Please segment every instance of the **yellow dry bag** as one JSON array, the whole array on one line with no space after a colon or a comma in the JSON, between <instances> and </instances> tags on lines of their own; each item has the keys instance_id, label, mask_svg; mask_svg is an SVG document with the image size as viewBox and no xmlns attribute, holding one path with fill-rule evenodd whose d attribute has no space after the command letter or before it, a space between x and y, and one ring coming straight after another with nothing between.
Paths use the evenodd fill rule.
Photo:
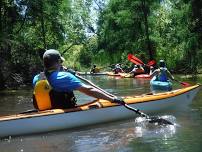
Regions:
<instances>
[{"instance_id":1,"label":"yellow dry bag","mask_svg":"<svg viewBox=\"0 0 202 152\"><path fill-rule=\"evenodd\" d=\"M51 87L47 79L43 80L39 80L36 84L34 90L34 94L36 101L36 105L37 103L38 110L48 110L52 108L51 103L50 95L49 94L51 90Z\"/></svg>"}]
</instances>

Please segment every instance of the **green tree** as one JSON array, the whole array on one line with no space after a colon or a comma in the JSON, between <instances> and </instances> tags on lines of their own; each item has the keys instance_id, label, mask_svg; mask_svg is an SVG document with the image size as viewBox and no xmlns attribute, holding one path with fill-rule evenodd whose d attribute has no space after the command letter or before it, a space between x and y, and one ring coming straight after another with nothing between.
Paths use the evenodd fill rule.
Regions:
<instances>
[{"instance_id":1,"label":"green tree","mask_svg":"<svg viewBox=\"0 0 202 152\"><path fill-rule=\"evenodd\" d=\"M138 0L134 1L122 0L111 0L106 8L100 16L99 26L99 36L98 40L99 44L99 48L107 51L112 53L123 52L132 52L136 54L148 54L146 58L153 59L154 51L155 46L149 37L152 29L152 26L149 18L152 13L150 9L155 7L159 4L155 1L149 0L150 1Z\"/></svg>"}]
</instances>

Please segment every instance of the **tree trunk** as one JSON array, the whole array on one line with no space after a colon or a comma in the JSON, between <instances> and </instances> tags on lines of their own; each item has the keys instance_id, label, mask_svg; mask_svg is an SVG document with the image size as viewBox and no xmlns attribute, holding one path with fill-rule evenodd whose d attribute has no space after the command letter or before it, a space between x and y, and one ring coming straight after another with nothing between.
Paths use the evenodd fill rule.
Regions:
<instances>
[{"instance_id":1,"label":"tree trunk","mask_svg":"<svg viewBox=\"0 0 202 152\"><path fill-rule=\"evenodd\" d=\"M1 90L5 88L5 83L3 75L1 68L0 66L0 90Z\"/></svg>"},{"instance_id":2,"label":"tree trunk","mask_svg":"<svg viewBox=\"0 0 202 152\"><path fill-rule=\"evenodd\" d=\"M47 48L46 39L45 27L44 20L43 6L43 1L41 1L41 23L42 33L42 37L45 50Z\"/></svg>"},{"instance_id":3,"label":"tree trunk","mask_svg":"<svg viewBox=\"0 0 202 152\"><path fill-rule=\"evenodd\" d=\"M2 4L2 0L0 0L0 55L1 53L2 49L1 51L2 40L3 36L2 38L3 32L2 26L3 28L2 23L2 8L3 10L2 6L3 2ZM2 67L0 65L0 90L4 89L5 88L5 84L3 75L2 71ZM0 63L2 66L1 61L1 57L0 59Z\"/></svg>"},{"instance_id":4,"label":"tree trunk","mask_svg":"<svg viewBox=\"0 0 202 152\"><path fill-rule=\"evenodd\" d=\"M146 4L145 0L140 1L142 2L142 8L144 16L145 31L146 40L147 44L147 48L149 53L150 60L154 59L153 58L153 54L152 51L151 42L149 38L149 34L148 19L148 10L146 8Z\"/></svg>"},{"instance_id":5,"label":"tree trunk","mask_svg":"<svg viewBox=\"0 0 202 152\"><path fill-rule=\"evenodd\" d=\"M2 11L3 13L2 8L3 10L2 5L2 0L0 0L0 45L1 43L3 33L2 24Z\"/></svg>"}]
</instances>

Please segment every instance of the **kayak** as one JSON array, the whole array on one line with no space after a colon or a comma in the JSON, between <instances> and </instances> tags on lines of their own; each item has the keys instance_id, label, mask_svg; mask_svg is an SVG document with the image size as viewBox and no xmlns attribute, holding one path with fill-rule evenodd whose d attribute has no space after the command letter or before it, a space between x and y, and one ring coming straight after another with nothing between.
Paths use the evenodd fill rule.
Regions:
<instances>
[{"instance_id":1,"label":"kayak","mask_svg":"<svg viewBox=\"0 0 202 152\"><path fill-rule=\"evenodd\" d=\"M165 82L159 81L156 80L156 77L153 77L150 82L150 83L152 90L164 90L168 91L172 90L172 83L169 81Z\"/></svg>"},{"instance_id":2,"label":"kayak","mask_svg":"<svg viewBox=\"0 0 202 152\"><path fill-rule=\"evenodd\" d=\"M107 72L107 75L110 76L114 76L121 77L121 73L114 74L116 73L113 72Z\"/></svg>"},{"instance_id":3,"label":"kayak","mask_svg":"<svg viewBox=\"0 0 202 152\"><path fill-rule=\"evenodd\" d=\"M119 73L119 75L123 78L133 78L134 76L134 74L126 73Z\"/></svg>"},{"instance_id":4,"label":"kayak","mask_svg":"<svg viewBox=\"0 0 202 152\"><path fill-rule=\"evenodd\" d=\"M146 79L144 78L149 79L151 78L149 74L139 74L134 77L136 78L141 78Z\"/></svg>"},{"instance_id":5,"label":"kayak","mask_svg":"<svg viewBox=\"0 0 202 152\"><path fill-rule=\"evenodd\" d=\"M149 74L138 74L134 76L134 73L129 74L131 73L119 73L119 75L123 78L145 78L143 79L148 78L146 79L151 78Z\"/></svg>"},{"instance_id":6,"label":"kayak","mask_svg":"<svg viewBox=\"0 0 202 152\"><path fill-rule=\"evenodd\" d=\"M97 73L83 72L79 72L76 74L81 75L87 75L96 76L103 75L107 75L107 72L101 72Z\"/></svg>"},{"instance_id":7,"label":"kayak","mask_svg":"<svg viewBox=\"0 0 202 152\"><path fill-rule=\"evenodd\" d=\"M77 106L76 108L68 109L58 109L48 110L36 112L26 112L19 114L4 116L0 116L0 137L16 136L21 135L39 133L52 131L65 129L76 128L84 126L113 121L132 118L139 116L132 111L127 109L123 106L110 102L106 100L97 99L87 104ZM149 114L153 113L164 112L167 110L174 109L176 110L180 107L187 106L193 99L199 90L200 85L196 85L163 93L149 94L143 94L139 96L124 97L124 101L133 108L137 108L144 112Z\"/></svg>"},{"instance_id":8,"label":"kayak","mask_svg":"<svg viewBox=\"0 0 202 152\"><path fill-rule=\"evenodd\" d=\"M115 74L112 72L108 72L108 76L115 76L123 78L133 78L134 76L134 74L125 73L121 73Z\"/></svg>"}]
</instances>

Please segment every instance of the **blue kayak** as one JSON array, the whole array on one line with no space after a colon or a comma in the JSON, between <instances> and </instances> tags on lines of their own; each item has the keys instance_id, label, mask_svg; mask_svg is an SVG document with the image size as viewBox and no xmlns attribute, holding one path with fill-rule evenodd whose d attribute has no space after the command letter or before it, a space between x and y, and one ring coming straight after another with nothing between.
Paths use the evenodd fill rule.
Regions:
<instances>
[{"instance_id":1,"label":"blue kayak","mask_svg":"<svg viewBox=\"0 0 202 152\"><path fill-rule=\"evenodd\" d=\"M156 80L156 77L155 76L151 79L150 84L152 88L152 90L163 90L168 91L172 90L172 83L170 81L164 82Z\"/></svg>"}]
</instances>

